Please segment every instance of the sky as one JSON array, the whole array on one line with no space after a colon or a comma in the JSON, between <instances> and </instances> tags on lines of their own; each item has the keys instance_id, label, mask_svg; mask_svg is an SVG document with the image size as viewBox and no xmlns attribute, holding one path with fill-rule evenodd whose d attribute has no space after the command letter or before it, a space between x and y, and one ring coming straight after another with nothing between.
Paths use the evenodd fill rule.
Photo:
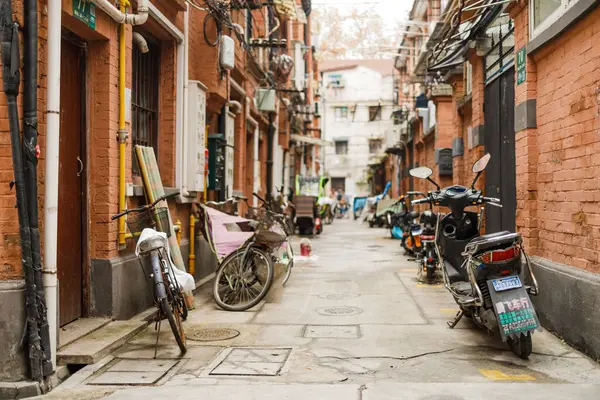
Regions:
<instances>
[{"instance_id":1,"label":"sky","mask_svg":"<svg viewBox=\"0 0 600 400\"><path fill-rule=\"evenodd\" d=\"M342 10L349 7L357 6L361 6L361 8L371 8L377 11L384 19L386 25L393 26L396 21L406 20L413 3L413 0L312 0L312 6L314 9L327 6L340 8Z\"/></svg>"}]
</instances>

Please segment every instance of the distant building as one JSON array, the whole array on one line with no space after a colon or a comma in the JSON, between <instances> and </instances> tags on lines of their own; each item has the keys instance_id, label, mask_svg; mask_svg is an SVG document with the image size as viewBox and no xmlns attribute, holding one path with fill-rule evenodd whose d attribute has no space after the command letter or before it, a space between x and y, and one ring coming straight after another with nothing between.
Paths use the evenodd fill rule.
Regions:
<instances>
[{"instance_id":1,"label":"distant building","mask_svg":"<svg viewBox=\"0 0 600 400\"><path fill-rule=\"evenodd\" d=\"M325 174L331 178L331 188L344 190L348 195L355 195L378 191L385 186L385 149L398 141L399 133L395 132L392 116L395 105L394 60L329 60L323 62L321 70L322 75L323 137L326 141L333 142L333 146L325 147L324 166Z\"/></svg>"}]
</instances>

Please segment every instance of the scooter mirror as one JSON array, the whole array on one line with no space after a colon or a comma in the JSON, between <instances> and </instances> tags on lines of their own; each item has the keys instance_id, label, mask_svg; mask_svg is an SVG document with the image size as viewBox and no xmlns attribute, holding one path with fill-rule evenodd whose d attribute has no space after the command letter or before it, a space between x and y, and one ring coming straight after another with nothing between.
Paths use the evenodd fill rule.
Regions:
<instances>
[{"instance_id":1,"label":"scooter mirror","mask_svg":"<svg viewBox=\"0 0 600 400\"><path fill-rule=\"evenodd\" d=\"M426 179L430 176L432 175L433 171L429 168L425 166L411 169L409 172L411 176L421 179Z\"/></svg>"},{"instance_id":2,"label":"scooter mirror","mask_svg":"<svg viewBox=\"0 0 600 400\"><path fill-rule=\"evenodd\" d=\"M486 168L488 164L491 157L492 156L488 153L487 153L477 161L473 164L472 171L475 173L479 173L483 172Z\"/></svg>"}]
</instances>

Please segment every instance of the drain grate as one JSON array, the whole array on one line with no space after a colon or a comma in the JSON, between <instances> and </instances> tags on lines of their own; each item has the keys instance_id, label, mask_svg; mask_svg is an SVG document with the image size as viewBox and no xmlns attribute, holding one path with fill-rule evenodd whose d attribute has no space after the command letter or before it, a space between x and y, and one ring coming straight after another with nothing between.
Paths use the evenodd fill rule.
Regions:
<instances>
[{"instance_id":1,"label":"drain grate","mask_svg":"<svg viewBox=\"0 0 600 400\"><path fill-rule=\"evenodd\" d=\"M319 314L329 316L350 316L359 314L363 312L361 308L350 306L333 306L335 307L330 307L318 308L317 311Z\"/></svg>"},{"instance_id":2,"label":"drain grate","mask_svg":"<svg viewBox=\"0 0 600 400\"><path fill-rule=\"evenodd\" d=\"M212 370L209 375L246 376L277 376L280 372L288 358L291 352L291 348L280 348L276 349L262 348L234 348L223 360L219 365Z\"/></svg>"},{"instance_id":3,"label":"drain grate","mask_svg":"<svg viewBox=\"0 0 600 400\"><path fill-rule=\"evenodd\" d=\"M187 329L186 335L188 339L196 341L208 342L213 341L219 341L232 339L240 335L239 331L233 329L221 328L211 328L209 329L205 328Z\"/></svg>"},{"instance_id":4,"label":"drain grate","mask_svg":"<svg viewBox=\"0 0 600 400\"><path fill-rule=\"evenodd\" d=\"M337 293L333 292L331 293L322 293L318 295L319 298L327 300L343 300L355 298L359 296L358 294L352 293Z\"/></svg>"}]
</instances>

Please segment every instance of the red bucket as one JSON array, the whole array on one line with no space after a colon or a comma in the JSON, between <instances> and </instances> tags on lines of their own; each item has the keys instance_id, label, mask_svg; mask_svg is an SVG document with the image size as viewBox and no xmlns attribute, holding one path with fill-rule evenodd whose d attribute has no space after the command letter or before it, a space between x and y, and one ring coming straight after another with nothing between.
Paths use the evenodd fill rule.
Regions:
<instances>
[{"instance_id":1,"label":"red bucket","mask_svg":"<svg viewBox=\"0 0 600 400\"><path fill-rule=\"evenodd\" d=\"M307 239L305 238L301 241L300 246L300 250L301 256L305 256L306 257L310 256L312 251L312 247L310 241Z\"/></svg>"}]
</instances>

